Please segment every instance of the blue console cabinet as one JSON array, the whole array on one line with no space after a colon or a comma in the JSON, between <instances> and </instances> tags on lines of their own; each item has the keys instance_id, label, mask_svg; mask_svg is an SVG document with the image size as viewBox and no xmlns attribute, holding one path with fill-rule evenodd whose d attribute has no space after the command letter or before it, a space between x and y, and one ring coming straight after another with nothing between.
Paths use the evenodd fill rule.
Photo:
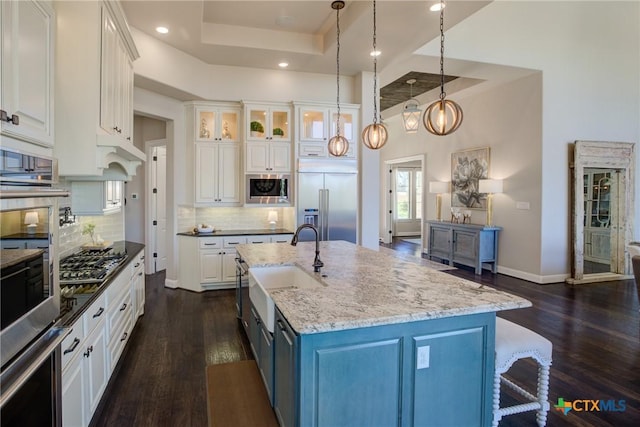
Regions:
<instances>
[{"instance_id":1,"label":"blue console cabinet","mask_svg":"<svg viewBox=\"0 0 640 427\"><path fill-rule=\"evenodd\" d=\"M278 313L275 337L275 409L281 425L288 427L388 426L490 426L492 419L492 387L494 364L495 312L312 334L295 334L282 315Z\"/></svg>"},{"instance_id":2,"label":"blue console cabinet","mask_svg":"<svg viewBox=\"0 0 640 427\"><path fill-rule=\"evenodd\" d=\"M473 267L476 274L481 274L484 265L489 265L492 272L496 274L497 268L498 242L498 233L501 229L500 227L471 224L460 224L441 221L427 221L429 241L428 246L428 255L430 260L434 257L448 261L452 266L456 263Z\"/></svg>"}]
</instances>

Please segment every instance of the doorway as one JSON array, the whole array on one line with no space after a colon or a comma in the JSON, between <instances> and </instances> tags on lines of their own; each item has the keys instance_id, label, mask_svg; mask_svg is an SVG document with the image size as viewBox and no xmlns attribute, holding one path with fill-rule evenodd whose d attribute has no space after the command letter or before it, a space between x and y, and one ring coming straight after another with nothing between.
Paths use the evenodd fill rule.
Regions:
<instances>
[{"instance_id":1,"label":"doorway","mask_svg":"<svg viewBox=\"0 0 640 427\"><path fill-rule=\"evenodd\" d=\"M385 214L382 218L384 219L384 234L383 243L390 244L394 236L403 237L417 236L421 252L424 247L425 238L423 229L424 207L424 175L425 155L408 157L385 161L385 168L388 172L385 184Z\"/></svg>"},{"instance_id":2,"label":"doorway","mask_svg":"<svg viewBox=\"0 0 640 427\"><path fill-rule=\"evenodd\" d=\"M571 284L628 279L631 272L630 258L627 254L626 246L633 238L633 218L634 170L635 156L633 143L586 141L576 141L573 147L572 174L572 230L573 250L572 277L566 280ZM594 266L598 271L589 270ZM598 262L604 266L597 266Z\"/></svg>"}]
</instances>

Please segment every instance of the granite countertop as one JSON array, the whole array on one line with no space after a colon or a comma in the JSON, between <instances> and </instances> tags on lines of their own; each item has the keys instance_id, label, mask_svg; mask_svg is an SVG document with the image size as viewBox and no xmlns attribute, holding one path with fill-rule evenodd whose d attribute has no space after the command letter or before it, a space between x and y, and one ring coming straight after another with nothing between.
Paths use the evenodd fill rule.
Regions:
<instances>
[{"instance_id":1,"label":"granite countertop","mask_svg":"<svg viewBox=\"0 0 640 427\"><path fill-rule=\"evenodd\" d=\"M206 233L199 233L191 231L176 233L180 236L203 237L231 236L234 235L271 235L288 234L292 234L295 232L290 230L284 229L240 229L234 230L228 229L230 230L215 230L214 232Z\"/></svg>"},{"instance_id":2,"label":"granite countertop","mask_svg":"<svg viewBox=\"0 0 640 427\"><path fill-rule=\"evenodd\" d=\"M384 248L378 252L343 241L330 241L320 243L320 256L324 264L321 273L314 273L312 265L315 249L315 242L300 242L297 246L274 244L236 246L237 251L249 267L295 265L301 268L321 282L321 287L309 289L276 288L269 292L275 303L295 331L305 334L457 316L529 307L531 301L439 271L448 268L439 264Z\"/></svg>"},{"instance_id":3,"label":"granite countertop","mask_svg":"<svg viewBox=\"0 0 640 427\"><path fill-rule=\"evenodd\" d=\"M0 249L0 268L4 269L25 261L35 258L41 255L44 251L43 249Z\"/></svg>"}]
</instances>

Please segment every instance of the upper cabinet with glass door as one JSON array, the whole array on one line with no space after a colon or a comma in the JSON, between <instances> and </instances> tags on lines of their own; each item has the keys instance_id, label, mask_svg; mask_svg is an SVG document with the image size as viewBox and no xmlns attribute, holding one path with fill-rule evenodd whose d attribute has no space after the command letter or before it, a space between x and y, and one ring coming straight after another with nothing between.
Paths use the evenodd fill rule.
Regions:
<instances>
[{"instance_id":1,"label":"upper cabinet with glass door","mask_svg":"<svg viewBox=\"0 0 640 427\"><path fill-rule=\"evenodd\" d=\"M328 103L295 103L296 109L296 115L298 151L298 157L313 157L336 158L330 156L327 149L327 144L330 138L336 135L338 114L337 105ZM356 158L357 144L359 140L358 118L359 106L350 104L341 104L340 115L340 134L348 140L350 145L348 152L343 158Z\"/></svg>"},{"instance_id":2,"label":"upper cabinet with glass door","mask_svg":"<svg viewBox=\"0 0 640 427\"><path fill-rule=\"evenodd\" d=\"M245 129L247 141L291 141L291 128L290 117L291 107L289 103L256 103L244 102L245 114Z\"/></svg>"},{"instance_id":3,"label":"upper cabinet with glass door","mask_svg":"<svg viewBox=\"0 0 640 427\"><path fill-rule=\"evenodd\" d=\"M239 132L241 128L239 120L240 116L240 106L215 104L197 104L195 107L195 127L196 131L195 136L196 141L201 142L213 141L226 142L236 142L240 140L240 136Z\"/></svg>"}]
</instances>

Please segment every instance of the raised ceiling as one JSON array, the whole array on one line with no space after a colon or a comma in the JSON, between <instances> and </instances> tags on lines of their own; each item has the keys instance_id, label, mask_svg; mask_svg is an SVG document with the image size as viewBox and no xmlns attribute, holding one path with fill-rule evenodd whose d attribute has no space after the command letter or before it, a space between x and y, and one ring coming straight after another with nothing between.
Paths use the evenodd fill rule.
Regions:
<instances>
[{"instance_id":1,"label":"raised ceiling","mask_svg":"<svg viewBox=\"0 0 640 427\"><path fill-rule=\"evenodd\" d=\"M440 86L440 74L436 74L411 71L392 82L386 85L380 89L380 110L383 111L396 105L401 104L412 98L424 93L432 90ZM444 83L457 79L457 76L444 75ZM417 80L411 86L406 82L411 79ZM433 98L434 101L438 98Z\"/></svg>"}]
</instances>

